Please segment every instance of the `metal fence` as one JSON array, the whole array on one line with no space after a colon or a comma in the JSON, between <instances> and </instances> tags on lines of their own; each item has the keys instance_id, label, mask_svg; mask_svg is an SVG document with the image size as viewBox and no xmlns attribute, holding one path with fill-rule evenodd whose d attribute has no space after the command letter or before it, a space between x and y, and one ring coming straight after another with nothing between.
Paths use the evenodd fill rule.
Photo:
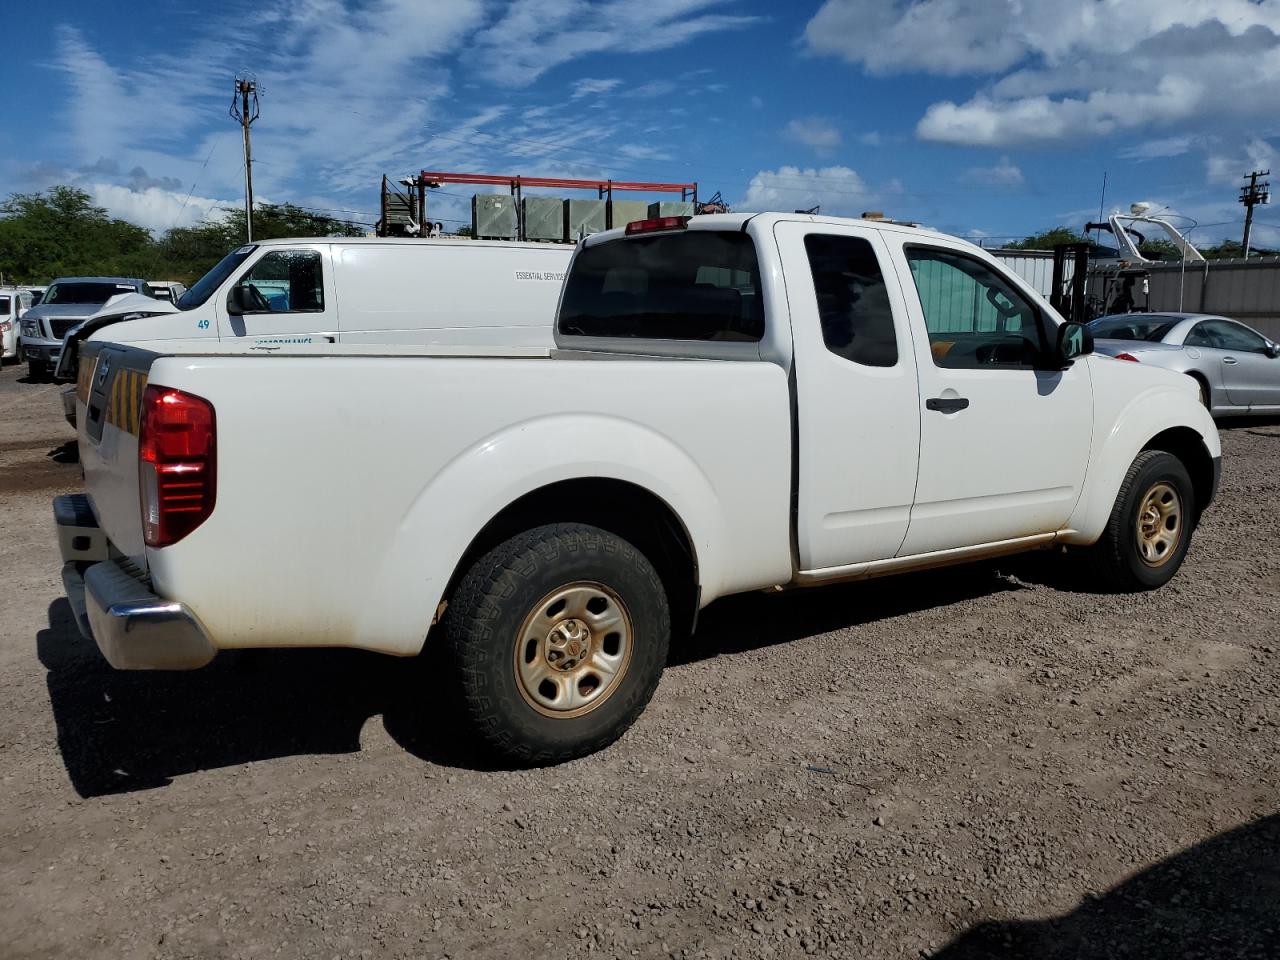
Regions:
<instances>
[{"instance_id":1,"label":"metal fence","mask_svg":"<svg viewBox=\"0 0 1280 960\"><path fill-rule=\"evenodd\" d=\"M1253 327L1272 339L1280 339L1280 256L1245 260L1233 260L1143 265L1150 273L1148 305L1151 311L1210 313L1237 319ZM1090 272L1090 294L1104 296L1104 280L1100 272Z\"/></svg>"}]
</instances>

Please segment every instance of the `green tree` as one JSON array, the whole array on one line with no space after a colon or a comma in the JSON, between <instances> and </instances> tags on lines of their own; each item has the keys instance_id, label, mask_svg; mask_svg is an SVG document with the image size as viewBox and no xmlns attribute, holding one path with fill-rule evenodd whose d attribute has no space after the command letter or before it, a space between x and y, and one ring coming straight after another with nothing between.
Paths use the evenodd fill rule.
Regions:
<instances>
[{"instance_id":1,"label":"green tree","mask_svg":"<svg viewBox=\"0 0 1280 960\"><path fill-rule=\"evenodd\" d=\"M204 274L229 251L245 241L245 217L242 209L230 208L196 226L172 228L156 239L144 228L110 216L81 189L57 185L42 193L14 194L0 204L0 273L8 283L47 283L58 276L81 275L129 276L157 280L178 280L189 284ZM362 226L289 204L255 205L254 238L361 236Z\"/></svg>"},{"instance_id":2,"label":"green tree","mask_svg":"<svg viewBox=\"0 0 1280 960\"><path fill-rule=\"evenodd\" d=\"M125 221L109 217L103 208L93 205L87 192L73 187L57 186L42 193L12 195L0 205L0 271L10 282L27 283L46 282L58 275L92 274L138 276L148 262L153 241L147 230Z\"/></svg>"},{"instance_id":3,"label":"green tree","mask_svg":"<svg viewBox=\"0 0 1280 960\"><path fill-rule=\"evenodd\" d=\"M1068 227L1055 227L1006 245L1008 249L1029 250L1051 250L1058 244L1087 242L1085 238Z\"/></svg>"}]
</instances>

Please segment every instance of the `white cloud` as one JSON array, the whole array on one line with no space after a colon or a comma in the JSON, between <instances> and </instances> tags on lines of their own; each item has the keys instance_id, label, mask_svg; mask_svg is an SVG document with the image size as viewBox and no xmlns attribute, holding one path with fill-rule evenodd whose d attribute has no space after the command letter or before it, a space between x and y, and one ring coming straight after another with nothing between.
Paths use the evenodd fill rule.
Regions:
<instances>
[{"instance_id":1,"label":"white cloud","mask_svg":"<svg viewBox=\"0 0 1280 960\"><path fill-rule=\"evenodd\" d=\"M877 131L868 131L858 135L857 142L864 146L877 147L882 146L884 141L882 135Z\"/></svg>"},{"instance_id":2,"label":"white cloud","mask_svg":"<svg viewBox=\"0 0 1280 960\"><path fill-rule=\"evenodd\" d=\"M243 200L228 200L192 195L188 201L185 193L152 186L142 190L134 190L118 184L96 182L83 185L97 204L106 208L112 216L126 220L159 234L175 226L190 226L207 219L219 219L222 209L240 206Z\"/></svg>"},{"instance_id":3,"label":"white cloud","mask_svg":"<svg viewBox=\"0 0 1280 960\"><path fill-rule=\"evenodd\" d=\"M965 182L1005 189L1012 189L1022 186L1026 180L1019 166L1015 164L1007 157L1001 157L998 163L991 166L982 166L970 167L962 173L960 179Z\"/></svg>"},{"instance_id":4,"label":"white cloud","mask_svg":"<svg viewBox=\"0 0 1280 960\"><path fill-rule=\"evenodd\" d=\"M989 83L966 101L943 100L929 105L916 128L921 139L985 146L1056 142L1201 123L1238 135L1258 122L1258 105L1280 100L1280 0L1060 0L1054 3L982 0L827 0L805 29L804 44L812 54L838 56L878 75L913 72L979 78Z\"/></svg>"},{"instance_id":5,"label":"white cloud","mask_svg":"<svg viewBox=\"0 0 1280 960\"><path fill-rule=\"evenodd\" d=\"M745 196L734 208L745 211L788 211L811 208L820 204L823 214L842 215L856 215L877 202L877 196L854 170L844 166L817 168L801 168L793 166L781 166L776 171L760 170L749 182Z\"/></svg>"},{"instance_id":6,"label":"white cloud","mask_svg":"<svg viewBox=\"0 0 1280 960\"><path fill-rule=\"evenodd\" d=\"M649 99L668 96L680 89L680 85L676 81L667 79L660 79L647 82L626 91L623 95L630 98Z\"/></svg>"},{"instance_id":7,"label":"white cloud","mask_svg":"<svg viewBox=\"0 0 1280 960\"><path fill-rule=\"evenodd\" d=\"M582 78L574 83L570 99L576 100L589 96L597 96L609 93L622 83L621 78Z\"/></svg>"},{"instance_id":8,"label":"white cloud","mask_svg":"<svg viewBox=\"0 0 1280 960\"><path fill-rule=\"evenodd\" d=\"M723 0L649 0L643 4L630 0L571 0L517 0L506 7L500 19L479 34L474 48L480 70L496 84L526 87L551 68L584 55L610 52L633 53L667 49L688 43L703 35L738 29L757 22L759 17L708 12L711 8L725 5ZM434 11L436 4L425 5Z\"/></svg>"},{"instance_id":9,"label":"white cloud","mask_svg":"<svg viewBox=\"0 0 1280 960\"><path fill-rule=\"evenodd\" d=\"M842 136L838 128L827 118L815 116L791 120L783 130L783 135L786 139L808 146L820 154L828 154L842 142Z\"/></svg>"},{"instance_id":10,"label":"white cloud","mask_svg":"<svg viewBox=\"0 0 1280 960\"><path fill-rule=\"evenodd\" d=\"M1278 159L1276 148L1267 140L1260 138L1251 138L1238 152L1231 154L1211 154L1206 161L1206 174L1210 183L1238 186L1243 185L1243 177L1252 172L1274 169Z\"/></svg>"},{"instance_id":11,"label":"white cloud","mask_svg":"<svg viewBox=\"0 0 1280 960\"><path fill-rule=\"evenodd\" d=\"M1201 138L1191 135L1182 135L1148 140L1120 150L1118 154L1122 159L1146 160L1173 157L1186 154Z\"/></svg>"},{"instance_id":12,"label":"white cloud","mask_svg":"<svg viewBox=\"0 0 1280 960\"><path fill-rule=\"evenodd\" d=\"M76 27L58 27L55 65L68 83L63 116L50 117L49 129L71 130L57 141L58 167L80 171L102 159L106 166L81 178L143 196L143 200L112 190L103 195L159 223L164 200L144 196L152 186L183 195L193 182L202 197L237 196L243 179L239 129L226 116L235 68L251 63L260 82L262 118L253 126L255 193L277 197L370 195L382 173L401 175L425 166L489 168L531 158L521 173L545 164L562 173L611 174L589 155L625 130L633 138L636 109L628 117L560 115L573 100L622 93L619 78L591 76L572 83L561 103L521 107L508 88L527 85L553 67L593 53L615 55L667 49L758 21L732 10L739 0L654 0L642 5L625 0L517 0L502 7L487 0L372 0L358 5L345 0L263 0L252 13L210 11L200 30L178 35L171 49L128 60ZM625 142L612 152L619 166L654 160L658 154ZM683 89L667 77L636 89L653 97ZM708 92L717 86L698 79L708 67L675 78L696 80ZM459 121L459 102L472 109ZM351 199L333 206L368 205Z\"/></svg>"}]
</instances>

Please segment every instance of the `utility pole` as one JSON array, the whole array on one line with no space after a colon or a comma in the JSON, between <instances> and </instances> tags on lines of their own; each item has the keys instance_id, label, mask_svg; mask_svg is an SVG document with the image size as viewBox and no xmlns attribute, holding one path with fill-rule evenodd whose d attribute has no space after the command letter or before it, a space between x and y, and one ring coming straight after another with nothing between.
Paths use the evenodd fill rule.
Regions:
<instances>
[{"instance_id":1,"label":"utility pole","mask_svg":"<svg viewBox=\"0 0 1280 960\"><path fill-rule=\"evenodd\" d=\"M245 198L247 241L252 243L253 215L252 161L250 125L259 117L259 106L257 82L253 76L239 76L235 77L235 91L230 111L231 117L241 123L243 134L244 168L245 174Z\"/></svg>"},{"instance_id":2,"label":"utility pole","mask_svg":"<svg viewBox=\"0 0 1280 960\"><path fill-rule=\"evenodd\" d=\"M1269 182L1258 183L1259 177L1269 176L1270 170L1260 171L1255 171L1243 178L1249 181L1248 186L1242 187L1240 191L1240 201L1247 209L1242 245L1243 251L1243 257L1247 260L1249 255L1254 205L1269 203Z\"/></svg>"}]
</instances>

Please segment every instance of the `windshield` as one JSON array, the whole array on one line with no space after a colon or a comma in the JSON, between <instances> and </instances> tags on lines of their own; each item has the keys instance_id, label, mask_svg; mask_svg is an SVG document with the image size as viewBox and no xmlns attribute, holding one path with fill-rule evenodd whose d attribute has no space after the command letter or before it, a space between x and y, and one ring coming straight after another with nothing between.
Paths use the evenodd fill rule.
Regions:
<instances>
[{"instance_id":1,"label":"windshield","mask_svg":"<svg viewBox=\"0 0 1280 960\"><path fill-rule=\"evenodd\" d=\"M132 284L103 281L70 281L56 283L49 288L42 300L42 304L103 304L112 297L122 293L132 293L137 291Z\"/></svg>"},{"instance_id":2,"label":"windshield","mask_svg":"<svg viewBox=\"0 0 1280 960\"><path fill-rule=\"evenodd\" d=\"M1161 315L1150 315L1127 314L1119 316L1098 318L1089 325L1094 338L1158 342L1162 341L1179 319Z\"/></svg>"},{"instance_id":3,"label":"windshield","mask_svg":"<svg viewBox=\"0 0 1280 960\"><path fill-rule=\"evenodd\" d=\"M243 245L227 255L177 300L176 305L179 309L188 310L200 306L206 302L231 273L237 269L256 249L256 245Z\"/></svg>"}]
</instances>

